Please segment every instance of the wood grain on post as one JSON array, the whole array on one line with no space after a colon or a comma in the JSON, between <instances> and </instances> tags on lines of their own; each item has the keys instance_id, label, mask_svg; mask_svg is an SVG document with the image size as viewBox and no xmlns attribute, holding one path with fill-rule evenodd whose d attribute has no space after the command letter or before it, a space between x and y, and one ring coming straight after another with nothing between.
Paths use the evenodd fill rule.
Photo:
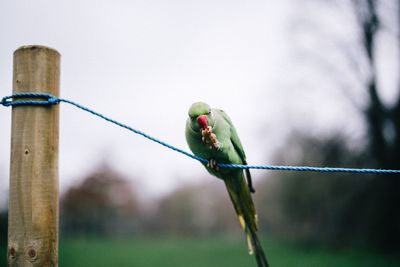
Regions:
<instances>
[{"instance_id":1,"label":"wood grain on post","mask_svg":"<svg viewBox=\"0 0 400 267\"><path fill-rule=\"evenodd\" d=\"M58 195L59 108L57 104L50 106L16 106L12 108L11 158L10 179L9 208L8 235L8 266L58 266L58 222L59 218ZM13 93L25 92L48 93L59 97L60 69L60 55L56 50L42 46L24 46L14 52L13 87Z\"/></svg>"}]
</instances>

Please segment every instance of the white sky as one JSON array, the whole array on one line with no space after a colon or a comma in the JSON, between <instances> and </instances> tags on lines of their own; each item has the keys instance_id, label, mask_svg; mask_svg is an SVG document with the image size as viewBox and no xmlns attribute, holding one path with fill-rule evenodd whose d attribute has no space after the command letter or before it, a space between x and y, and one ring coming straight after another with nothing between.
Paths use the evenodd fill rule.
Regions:
<instances>
[{"instance_id":1,"label":"white sky","mask_svg":"<svg viewBox=\"0 0 400 267\"><path fill-rule=\"evenodd\" d=\"M303 123L311 132L346 126L346 131L357 136L362 123L348 123L354 110L343 99L343 92L329 84L315 88L324 78L318 78L319 73L293 62L293 56L304 48L329 47L329 45L314 39L292 19L301 7L305 14L299 18L314 27L345 36L345 42L355 42L349 14L340 14L341 19L336 19L337 13L324 10L325 14L310 20L307 15L319 13L294 1L193 1L189 0L161 1L97 1L65 1L21 1L1 0L0 8L0 96L9 95L12 89L12 55L14 50L23 45L34 44L46 45L56 49L62 54L61 76L61 95L188 151L184 136L184 128L188 108L192 102L201 100L226 111L233 120L245 147L249 164L268 164L272 154L284 141L283 136L293 127ZM156 194L168 191L179 182L194 182L201 177L209 177L198 163L138 136L109 124L66 104L61 104L60 167L60 182L62 191L104 159L108 160L120 171L129 176L142 178L133 185L139 186L147 193ZM0 175L7 178L0 181L0 194L7 191L8 181L11 111L0 107L1 134L0 139ZM291 36L296 25L300 27L297 35ZM343 111L347 120L343 122Z\"/></svg>"}]
</instances>

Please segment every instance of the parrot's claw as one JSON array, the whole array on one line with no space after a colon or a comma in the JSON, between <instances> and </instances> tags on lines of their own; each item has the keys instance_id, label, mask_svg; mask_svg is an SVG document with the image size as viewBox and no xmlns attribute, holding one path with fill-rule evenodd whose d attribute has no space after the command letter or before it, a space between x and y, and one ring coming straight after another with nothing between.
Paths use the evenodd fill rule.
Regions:
<instances>
[{"instance_id":1,"label":"parrot's claw","mask_svg":"<svg viewBox=\"0 0 400 267\"><path fill-rule=\"evenodd\" d=\"M214 170L219 171L218 163L217 163L215 159L210 159L207 164L207 168L208 167Z\"/></svg>"}]
</instances>

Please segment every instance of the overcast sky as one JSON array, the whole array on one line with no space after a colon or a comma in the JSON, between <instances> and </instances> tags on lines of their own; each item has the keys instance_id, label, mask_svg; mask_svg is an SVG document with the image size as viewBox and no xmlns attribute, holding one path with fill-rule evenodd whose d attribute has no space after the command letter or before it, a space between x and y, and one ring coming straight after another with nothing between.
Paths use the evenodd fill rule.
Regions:
<instances>
[{"instance_id":1,"label":"overcast sky","mask_svg":"<svg viewBox=\"0 0 400 267\"><path fill-rule=\"evenodd\" d=\"M319 7L298 4L294 1L193 1L187 0L165 1L97 1L45 1L13 1L1 0L0 5L0 96L11 94L13 51L22 45L39 44L57 49L61 54L61 96L70 99L188 151L184 136L184 130L188 107L195 101L204 101L215 107L224 109L231 117L239 133L250 164L268 164L271 156L283 141L280 137L294 124L307 124L311 131L346 126L347 131L357 137L362 125L356 122L351 125L343 122L343 112L354 112L338 90L327 84L312 89L313 83L322 81L317 75L293 62L293 55L307 49L312 50L321 45L321 40L315 42L310 32L314 28L340 35L346 44L356 41L351 16L334 10L314 10ZM181 182L189 183L208 176L199 163L67 105L61 104L60 131L60 187L64 190L105 159L119 170L130 177L140 176L141 180L134 183L146 192L158 194L169 190ZM7 178L0 181L0 192L6 192L8 184L11 109L2 107L0 111L1 133L0 175ZM295 23L300 19L312 24L309 30L305 30ZM320 14L313 20L307 19L308 14ZM300 8L305 14L295 19ZM293 36L293 29L300 34ZM326 49L326 44L322 43L322 49ZM311 82L297 83L306 80Z\"/></svg>"}]
</instances>

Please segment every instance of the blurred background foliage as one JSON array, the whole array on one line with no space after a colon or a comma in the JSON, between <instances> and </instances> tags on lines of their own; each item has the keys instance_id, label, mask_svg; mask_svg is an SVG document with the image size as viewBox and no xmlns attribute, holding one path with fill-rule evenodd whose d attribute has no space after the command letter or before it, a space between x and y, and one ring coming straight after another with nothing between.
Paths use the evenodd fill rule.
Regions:
<instances>
[{"instance_id":1,"label":"blurred background foliage","mask_svg":"<svg viewBox=\"0 0 400 267\"><path fill-rule=\"evenodd\" d=\"M267 252L277 266L310 266L313 260L316 266L348 266L394 266L400 263L400 179L399 175L370 175L274 172L265 172L257 179L255 199ZM61 209L61 266L67 266L68 258L76 254L68 254L69 249L96 247L87 239L110 238L140 240L132 244L123 243L115 246L130 247L151 251L157 247L161 253L169 251L164 257L175 257L171 265L179 266L179 256L174 254L184 251L195 263L196 259L189 247L204 254L203 259L212 259L214 251L201 250L205 247L220 251L220 259L213 262L231 262L229 258L235 259L236 264L249 264L236 258L237 247L245 251L245 244L232 208L222 182L210 177L203 178L207 182L188 185L184 184L173 191L156 199L148 199L140 194L140 188L132 187L127 178L107 163L102 163L97 169L81 178L80 183L68 189L62 194L60 203ZM275 155L275 164L347 167L360 167L400 169L400 94L389 103L383 100L380 93L379 70L375 53L380 31L391 31L396 37L395 42L399 45L400 7L395 5L397 18L392 18L388 24L384 10L379 1L370 0L348 1L358 25L359 42L354 54L345 47L341 47L347 66L356 73L358 85L362 88L366 100L363 105L355 105L365 129L362 140L354 143L339 129L322 136L300 127L292 129L281 150L286 152ZM316 67L331 75L333 85L346 94L352 90L342 83L348 76L336 76L327 65L318 63ZM6 237L7 211L0 212L0 237ZM365 251L374 251L373 254L352 251L348 261L343 250L347 248ZM282 252L292 253L290 259L299 258L301 262L287 262ZM397 74L397 90L400 91L400 80ZM1 238L0 247L5 247L5 238ZM324 255L317 261L312 255ZM320 247L329 249L325 256ZM333 5L336 1L328 1L324 5ZM150 252L143 261L149 263ZM197 266L210 266L205 261ZM316 53L314 57L323 57L323 53ZM135 173L136 179L140 179L140 173ZM334 263L343 259L342 265ZM224 248L233 248L227 253ZM322 1L313 1L320 5ZM229 266L236 266L233 261ZM183 238L180 242L175 238Z\"/></svg>"}]
</instances>

